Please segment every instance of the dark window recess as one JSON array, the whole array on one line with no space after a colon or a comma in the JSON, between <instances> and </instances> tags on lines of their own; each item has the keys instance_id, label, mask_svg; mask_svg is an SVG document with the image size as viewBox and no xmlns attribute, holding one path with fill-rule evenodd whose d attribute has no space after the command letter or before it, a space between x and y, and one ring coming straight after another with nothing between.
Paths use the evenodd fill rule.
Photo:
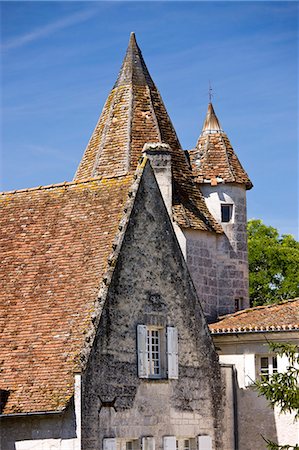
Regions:
<instances>
[{"instance_id":1,"label":"dark window recess","mask_svg":"<svg viewBox=\"0 0 299 450\"><path fill-rule=\"evenodd\" d=\"M11 393L7 390L0 389L0 413L1 415L3 411L9 396L9 393Z\"/></svg>"},{"instance_id":2,"label":"dark window recess","mask_svg":"<svg viewBox=\"0 0 299 450\"><path fill-rule=\"evenodd\" d=\"M235 299L235 312L236 312L242 309L242 298L239 298Z\"/></svg>"},{"instance_id":3,"label":"dark window recess","mask_svg":"<svg viewBox=\"0 0 299 450\"><path fill-rule=\"evenodd\" d=\"M232 218L233 205L231 204L221 204L221 221L224 222L230 222Z\"/></svg>"}]
</instances>

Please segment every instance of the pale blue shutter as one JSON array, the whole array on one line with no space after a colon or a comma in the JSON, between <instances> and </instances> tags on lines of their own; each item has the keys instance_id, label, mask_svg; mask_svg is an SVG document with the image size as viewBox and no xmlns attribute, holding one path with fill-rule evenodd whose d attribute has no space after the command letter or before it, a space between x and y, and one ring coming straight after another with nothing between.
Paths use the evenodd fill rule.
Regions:
<instances>
[{"instance_id":1,"label":"pale blue shutter","mask_svg":"<svg viewBox=\"0 0 299 450\"><path fill-rule=\"evenodd\" d=\"M204 435L206 436L198 436L198 450L212 450L212 440L210 436Z\"/></svg>"},{"instance_id":2,"label":"pale blue shutter","mask_svg":"<svg viewBox=\"0 0 299 450\"><path fill-rule=\"evenodd\" d=\"M168 378L171 379L177 379L178 377L178 333L177 328L173 327L167 327L167 352L168 374Z\"/></svg>"},{"instance_id":3,"label":"pale blue shutter","mask_svg":"<svg viewBox=\"0 0 299 450\"><path fill-rule=\"evenodd\" d=\"M163 450L176 450L176 437L174 436L167 436L163 437Z\"/></svg>"},{"instance_id":4,"label":"pale blue shutter","mask_svg":"<svg viewBox=\"0 0 299 450\"><path fill-rule=\"evenodd\" d=\"M147 327L144 325L138 325L137 328L137 336L138 368L138 376L141 378L147 378L148 376L148 364L147 343Z\"/></svg>"},{"instance_id":5,"label":"pale blue shutter","mask_svg":"<svg viewBox=\"0 0 299 450\"><path fill-rule=\"evenodd\" d=\"M104 439L103 440L103 450L116 450L116 438L106 438Z\"/></svg>"}]
</instances>

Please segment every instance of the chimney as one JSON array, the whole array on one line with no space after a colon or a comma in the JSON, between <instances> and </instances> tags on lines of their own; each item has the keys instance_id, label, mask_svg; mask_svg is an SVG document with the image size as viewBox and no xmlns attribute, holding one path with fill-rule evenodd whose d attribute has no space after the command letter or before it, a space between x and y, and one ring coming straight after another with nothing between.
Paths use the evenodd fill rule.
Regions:
<instances>
[{"instance_id":1,"label":"chimney","mask_svg":"<svg viewBox=\"0 0 299 450\"><path fill-rule=\"evenodd\" d=\"M153 170L162 195L165 205L169 214L170 218L172 217L172 182L171 159L171 154L170 145L163 143L146 143L143 148L142 153L150 160L151 166Z\"/></svg>"}]
</instances>

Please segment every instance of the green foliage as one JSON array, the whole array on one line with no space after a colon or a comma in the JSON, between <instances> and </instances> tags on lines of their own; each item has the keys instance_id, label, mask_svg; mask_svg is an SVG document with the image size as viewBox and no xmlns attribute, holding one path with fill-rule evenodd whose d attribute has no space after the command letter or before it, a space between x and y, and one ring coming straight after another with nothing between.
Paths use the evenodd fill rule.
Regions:
<instances>
[{"instance_id":1,"label":"green foliage","mask_svg":"<svg viewBox=\"0 0 299 450\"><path fill-rule=\"evenodd\" d=\"M263 438L264 440L267 444L267 449L270 450L299 450L299 446L296 444L295 446L287 445L281 445L281 446L270 440Z\"/></svg>"},{"instance_id":2,"label":"green foliage","mask_svg":"<svg viewBox=\"0 0 299 450\"><path fill-rule=\"evenodd\" d=\"M269 402L272 407L277 406L280 408L281 413L295 413L295 420L299 420L299 361L298 348L296 345L287 343L269 343L270 350L276 353L280 356L288 356L289 364L285 373L274 373L268 378L263 378L255 382L255 387L260 395L263 395ZM272 450L299 450L298 443L294 446L286 445L281 446L270 440L263 438L267 444L267 449Z\"/></svg>"},{"instance_id":3,"label":"green foliage","mask_svg":"<svg viewBox=\"0 0 299 450\"><path fill-rule=\"evenodd\" d=\"M248 246L249 268L249 291L251 306L261 305L267 303L276 303L288 299L294 298L299 296L299 242L295 240L293 236L289 235L285 235L279 236L279 232L273 227L264 225L262 221L253 219L248 222Z\"/></svg>"}]
</instances>

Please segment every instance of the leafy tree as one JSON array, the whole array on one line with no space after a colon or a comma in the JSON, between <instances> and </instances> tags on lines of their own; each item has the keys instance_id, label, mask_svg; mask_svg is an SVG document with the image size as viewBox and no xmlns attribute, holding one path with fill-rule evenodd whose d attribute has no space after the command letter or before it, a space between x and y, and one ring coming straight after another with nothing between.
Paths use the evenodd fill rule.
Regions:
<instances>
[{"instance_id":1,"label":"leafy tree","mask_svg":"<svg viewBox=\"0 0 299 450\"><path fill-rule=\"evenodd\" d=\"M248 222L248 246L249 268L249 290L251 306L261 305L267 303L275 303L284 300L294 298L299 296L299 242L295 240L292 235L282 235L280 238L278 230L273 227L264 225L262 221L254 219Z\"/></svg>"},{"instance_id":2,"label":"leafy tree","mask_svg":"<svg viewBox=\"0 0 299 450\"><path fill-rule=\"evenodd\" d=\"M299 359L298 348L295 344L273 343L269 343L270 350L281 356L288 356L289 364L285 373L275 373L268 377L263 377L259 380L255 382L255 386L259 393L259 395L263 395L269 402L272 407L277 406L280 408L281 413L295 413L295 420L299 420ZM287 445L279 445L268 439L264 438L265 441L269 450L299 450L299 446L297 443L295 446Z\"/></svg>"}]
</instances>

